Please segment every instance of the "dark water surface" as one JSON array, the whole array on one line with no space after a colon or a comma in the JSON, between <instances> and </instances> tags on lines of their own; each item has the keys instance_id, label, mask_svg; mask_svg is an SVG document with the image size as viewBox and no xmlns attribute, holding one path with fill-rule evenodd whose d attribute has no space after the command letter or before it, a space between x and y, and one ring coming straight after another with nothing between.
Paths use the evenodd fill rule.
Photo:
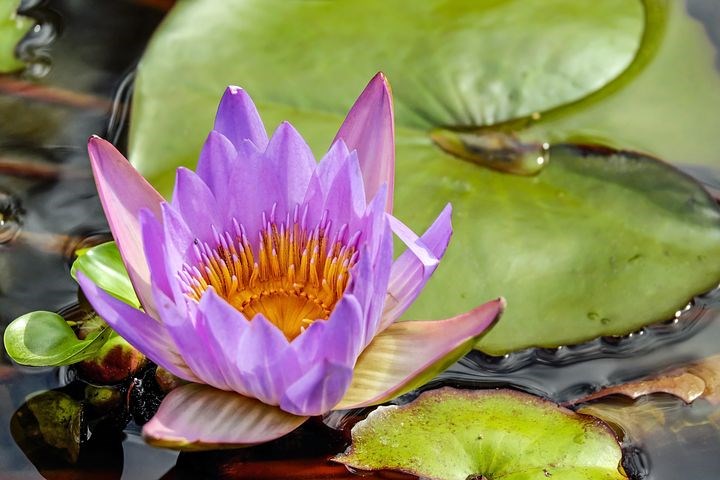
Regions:
<instances>
[{"instance_id":1,"label":"dark water surface","mask_svg":"<svg viewBox=\"0 0 720 480\"><path fill-rule=\"evenodd\" d=\"M100 134L125 147L124 129L134 67L144 46L172 1L154 0L53 0L46 2L24 1L21 8L40 22L18 53L31 64L24 73L0 78L0 330L17 316L32 310L58 310L77 301L77 287L68 274L72 253L79 245L91 245L110 238L89 170L85 144L89 135ZM93 432L74 466L50 447L32 442L32 431L17 431L18 417L12 417L30 395L66 384L65 371L16 367L4 355L0 357L0 479L49 479L356 478L351 472L324 459L346 448L348 427L366 412L334 412L325 422L312 422L292 434L269 445L238 451L182 454L146 446L138 436L139 428L132 422L122 438L100 429ZM496 359L473 352L426 387L512 387L563 403L603 386L633 379L720 352L720 291L700 297L674 319L621 338L603 338L583 345L550 350L531 350ZM635 480L720 479L720 410L699 399L690 407L673 398L657 395L624 405L641 422L645 410L664 412L665 426L646 435L643 429L629 428L625 444L626 466ZM689 0L687 12L702 21L714 45L720 44L720 10L718 0ZM720 192L720 172L707 169L690 170L713 190ZM408 478L399 474L379 473L370 478Z\"/></svg>"}]
</instances>

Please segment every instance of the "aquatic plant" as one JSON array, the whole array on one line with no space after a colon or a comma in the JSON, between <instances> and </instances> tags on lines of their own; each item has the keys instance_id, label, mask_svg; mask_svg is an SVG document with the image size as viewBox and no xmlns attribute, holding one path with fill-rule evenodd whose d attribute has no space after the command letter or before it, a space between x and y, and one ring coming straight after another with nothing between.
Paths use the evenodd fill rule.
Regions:
<instances>
[{"instance_id":1,"label":"aquatic plant","mask_svg":"<svg viewBox=\"0 0 720 480\"><path fill-rule=\"evenodd\" d=\"M289 123L282 123L270 139L249 94L237 87L229 87L221 100L215 122L202 151L196 172L179 167L172 202L166 202L110 143L95 136L89 140L89 152L98 191L113 234L142 308L136 308L98 287L81 268L75 275L93 307L121 336L160 366L192 384L173 389L142 433L152 443L189 449L222 444L253 444L279 437L303 423L307 417L328 411L377 404L417 387L466 353L505 307L501 298L455 317L440 321L396 322L433 274L451 238L451 209L448 205L421 237L391 215L394 174L394 129L390 88L382 74L376 75L353 106L326 155L317 163L307 144ZM393 262L393 232L408 248Z\"/></svg>"}]
</instances>

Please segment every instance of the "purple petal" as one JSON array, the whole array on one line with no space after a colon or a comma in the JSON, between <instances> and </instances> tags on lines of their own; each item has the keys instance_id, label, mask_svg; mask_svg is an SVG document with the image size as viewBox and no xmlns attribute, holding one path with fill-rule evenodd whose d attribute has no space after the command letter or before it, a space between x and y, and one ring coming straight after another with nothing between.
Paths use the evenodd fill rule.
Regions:
<instances>
[{"instance_id":1,"label":"purple petal","mask_svg":"<svg viewBox=\"0 0 720 480\"><path fill-rule=\"evenodd\" d=\"M316 167L316 162L312 152L305 141L292 125L283 121L274 133L263 156L263 176L270 180L268 183L272 190L264 192L264 195L270 195L280 208L279 214L283 215L302 202L308 187L312 174Z\"/></svg>"},{"instance_id":2,"label":"purple petal","mask_svg":"<svg viewBox=\"0 0 720 480\"><path fill-rule=\"evenodd\" d=\"M88 149L99 196L110 227L135 290L145 310L152 316L156 312L150 286L150 273L146 262L141 240L139 211L146 208L158 217L160 216L160 205L163 199L153 188L110 143L98 137L90 137L88 144Z\"/></svg>"},{"instance_id":3,"label":"purple petal","mask_svg":"<svg viewBox=\"0 0 720 480\"><path fill-rule=\"evenodd\" d=\"M178 351L194 374L201 382L223 390L232 390L231 386L227 383L223 374L224 358L221 353L217 355L212 349L212 343L208 340L205 329L201 327L202 320L197 317L201 315L197 304L188 299L185 311L179 310L174 304L166 305L161 311L164 323L173 341L177 347Z\"/></svg>"},{"instance_id":4,"label":"purple petal","mask_svg":"<svg viewBox=\"0 0 720 480\"><path fill-rule=\"evenodd\" d=\"M354 277L350 290L359 298L364 298L363 304L365 308L366 327L364 345L367 345L376 334L381 324L383 307L385 303L393 258L393 237L388 220L388 215L384 212L386 187L381 187L377 195L371 202L367 209L363 227L363 234L365 238L368 253L362 256L356 266L357 271L352 272ZM364 256L371 259L370 271L362 272Z\"/></svg>"},{"instance_id":5,"label":"purple petal","mask_svg":"<svg viewBox=\"0 0 720 480\"><path fill-rule=\"evenodd\" d=\"M310 179L308 187L303 203L308 206L308 219L311 224L315 224L319 223L325 207L325 200L332 184L350 154L343 140L339 139L334 142L328 151L320 161L313 173Z\"/></svg>"},{"instance_id":6,"label":"purple petal","mask_svg":"<svg viewBox=\"0 0 720 480\"><path fill-rule=\"evenodd\" d=\"M363 313L363 307L353 295L346 293L335 306L329 318L325 321L321 320L314 322L298 337L291 343L291 347L307 364L316 364L325 360L350 367L354 365L356 359L364 345L365 321Z\"/></svg>"},{"instance_id":7,"label":"purple petal","mask_svg":"<svg viewBox=\"0 0 720 480\"><path fill-rule=\"evenodd\" d=\"M331 183L325 197L322 211L328 210L329 219L336 225L348 224L351 232L359 228L358 220L362 217L367 205L360 169L356 152L351 152L341 163L334 178Z\"/></svg>"},{"instance_id":8,"label":"purple petal","mask_svg":"<svg viewBox=\"0 0 720 480\"><path fill-rule=\"evenodd\" d=\"M250 327L236 346L237 351L236 360L252 396L266 403L277 405L290 377L299 375L302 370L294 355L288 356L289 342L281 331L262 315L258 314L250 322ZM288 358L287 365L284 366L277 361L280 358Z\"/></svg>"},{"instance_id":9,"label":"purple petal","mask_svg":"<svg viewBox=\"0 0 720 480\"><path fill-rule=\"evenodd\" d=\"M143 435L148 443L158 446L182 449L198 449L237 446L247 446L266 442L285 435L300 426L307 418L286 413L277 408L232 392L221 391L205 385L191 384L179 387L170 392L162 402L157 413L143 428Z\"/></svg>"},{"instance_id":10,"label":"purple petal","mask_svg":"<svg viewBox=\"0 0 720 480\"><path fill-rule=\"evenodd\" d=\"M173 297L173 291L166 270L163 226L160 222L150 210L144 209L139 212L139 218L141 226L143 246L147 261L150 274L151 284L153 289L158 289L169 297Z\"/></svg>"},{"instance_id":11,"label":"purple petal","mask_svg":"<svg viewBox=\"0 0 720 480\"><path fill-rule=\"evenodd\" d=\"M267 133L256 108L250 96L241 88L234 86L228 86L220 102L216 116L214 129L226 137L239 149L244 140L249 140L263 151L266 147L268 142Z\"/></svg>"},{"instance_id":12,"label":"purple petal","mask_svg":"<svg viewBox=\"0 0 720 480\"><path fill-rule=\"evenodd\" d=\"M208 136L200 154L196 171L198 175L210 189L217 200L219 204L225 205L228 198L231 197L234 186L229 184L229 180L232 172L239 160L237 150L230 140L219 132L212 130Z\"/></svg>"},{"instance_id":13,"label":"purple petal","mask_svg":"<svg viewBox=\"0 0 720 480\"><path fill-rule=\"evenodd\" d=\"M176 181L171 206L181 214L185 223L196 238L203 242L210 243L214 242L213 225L220 230L224 227L218 215L219 209L215 197L203 180L192 171L180 166L176 172Z\"/></svg>"},{"instance_id":14,"label":"purple petal","mask_svg":"<svg viewBox=\"0 0 720 480\"><path fill-rule=\"evenodd\" d=\"M178 273L181 271L184 264L194 264L194 256L193 247L195 238L184 221L181 215L168 204L164 202L161 206L163 222L164 240L163 238L164 256L164 263L169 285L173 292L172 297L180 307L184 306L184 301L187 297L180 287L178 280Z\"/></svg>"},{"instance_id":15,"label":"purple petal","mask_svg":"<svg viewBox=\"0 0 720 480\"><path fill-rule=\"evenodd\" d=\"M387 185L388 193L386 211L392 212L395 160L394 127L393 111L390 87L383 73L378 73L368 84L349 112L335 139L343 139L350 150L357 150L364 181L366 198L373 198L378 190L383 185Z\"/></svg>"},{"instance_id":16,"label":"purple petal","mask_svg":"<svg viewBox=\"0 0 720 480\"><path fill-rule=\"evenodd\" d=\"M328 361L325 361L316 365L288 388L280 402L280 407L285 411L299 415L320 415L329 411L337 404L346 392L352 378L352 369L344 365L338 365Z\"/></svg>"},{"instance_id":17,"label":"purple petal","mask_svg":"<svg viewBox=\"0 0 720 480\"><path fill-rule=\"evenodd\" d=\"M107 293L98 287L81 272L77 271L77 279L88 300L96 311L114 330L134 347L156 363L180 378L191 381L198 381L197 377L188 368L168 334L163 325L140 310L136 309Z\"/></svg>"},{"instance_id":18,"label":"purple petal","mask_svg":"<svg viewBox=\"0 0 720 480\"><path fill-rule=\"evenodd\" d=\"M242 338L250 328L250 323L240 312L218 296L212 287L203 294L198 308L199 314L197 329L209 349L213 354L215 363L225 383L232 390L246 395L252 395L246 386L247 382L243 377L237 359L239 355L238 348Z\"/></svg>"},{"instance_id":19,"label":"purple petal","mask_svg":"<svg viewBox=\"0 0 720 480\"><path fill-rule=\"evenodd\" d=\"M452 209L449 203L423 235L419 237L399 221L391 216L391 226L396 235L407 245L408 249L393 263L390 278L381 329L385 328L397 320L407 309L417 297L437 267L448 245L452 232L451 217Z\"/></svg>"},{"instance_id":20,"label":"purple petal","mask_svg":"<svg viewBox=\"0 0 720 480\"><path fill-rule=\"evenodd\" d=\"M501 314L505 306L505 300L501 298L485 304L471 311L449 319L436 321L411 321L395 323L382 332L372 341L359 358L354 370L354 375L350 388L335 409L346 409L378 404L400 395L420 386L441 372L472 349L478 338Z\"/></svg>"}]
</instances>

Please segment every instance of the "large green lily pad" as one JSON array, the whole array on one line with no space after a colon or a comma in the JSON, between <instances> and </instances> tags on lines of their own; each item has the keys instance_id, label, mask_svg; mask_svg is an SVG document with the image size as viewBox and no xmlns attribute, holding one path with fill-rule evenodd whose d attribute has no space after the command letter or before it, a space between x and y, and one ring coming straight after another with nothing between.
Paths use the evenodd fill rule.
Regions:
<instances>
[{"instance_id":1,"label":"large green lily pad","mask_svg":"<svg viewBox=\"0 0 720 480\"><path fill-rule=\"evenodd\" d=\"M192 161L211 124L218 95L229 83L243 86L258 101L285 106L301 111L344 115L361 88L377 71L383 70L394 84L397 125L424 129L441 125L484 125L527 115L580 99L617 77L631 62L638 49L643 29L643 7L639 0L611 0L581 4L573 0L435 0L395 2L380 0L306 2L295 0L188 0L179 2L154 37L140 65L135 93L130 149L135 163L150 177L172 166ZM327 139L313 145L318 153L326 147Z\"/></svg>"},{"instance_id":2,"label":"large green lily pad","mask_svg":"<svg viewBox=\"0 0 720 480\"><path fill-rule=\"evenodd\" d=\"M286 118L295 123L319 156L327 148L351 103L375 70L385 69L394 85L397 119L396 215L421 232L448 201L453 202L455 233L450 248L434 278L406 316L417 319L449 317L502 294L509 300L504 319L480 341L478 348L494 355L534 346L548 347L581 342L603 335L624 334L655 321L666 319L694 295L715 286L720 276L720 214L711 198L695 183L661 162L640 155L557 146L551 149L549 165L534 177L509 175L484 169L446 154L432 143L425 127L452 122L462 124L464 118L454 106L465 105L471 112L481 98L499 108L507 98L501 93L494 99L482 88L460 92L460 88L499 59L513 59L497 67L497 80L549 100L529 106L521 101L497 116L470 119L479 122L524 115L531 109L556 107L577 98L549 79L525 84L527 76L548 75L540 60L531 61L513 40L520 24L507 25L486 38L483 29L460 29L459 39L472 33L489 48L475 51L471 58L457 50L436 50L426 43L420 20L405 10L433 4L433 19L449 17L447 29L461 21L450 15L449 5L481 25L497 15L526 18L528 9L541 9L549 2L414 2L392 15L378 15L379 4L367 1L368 9L347 10L354 21L329 27L319 8L324 2L282 2L273 9L263 2L233 0L222 5L204 1L182 2L157 33L141 63L136 88L130 147L131 160L163 193L169 193L177 164L193 166L224 85L232 82L247 87L270 129ZM583 65L588 58L596 75L628 63L613 63L633 52L628 31L636 38L634 2L599 2L577 14L582 21L578 31L593 30L594 49L575 50L574 29L563 23L564 14L548 17L564 28L545 27L532 42L562 65ZM417 45L428 45L422 55L380 55L408 42L413 31ZM572 9L570 2L552 2L556 10ZM422 101L428 89L434 89L434 101ZM428 79L422 88L413 83L418 77ZM584 94L603 85L585 85ZM308 15L318 28L307 29ZM328 6L332 19L340 13ZM429 109L414 117L415 108ZM532 75L521 65L533 65ZM298 9L294 17L285 10Z\"/></svg>"},{"instance_id":3,"label":"large green lily pad","mask_svg":"<svg viewBox=\"0 0 720 480\"><path fill-rule=\"evenodd\" d=\"M351 467L363 470L394 469L431 479L446 480L463 480L471 478L485 478L495 480L532 480L543 478L558 480L605 480L626 479L620 464L622 453L612 430L601 421L593 417L577 414L537 397L507 390L463 391L446 388L425 393L412 403L404 406L380 407L352 429L352 445L348 452L333 459Z\"/></svg>"},{"instance_id":4,"label":"large green lily pad","mask_svg":"<svg viewBox=\"0 0 720 480\"><path fill-rule=\"evenodd\" d=\"M18 15L16 12L19 4L19 0L3 0L0 4L0 73L11 72L23 68L24 64L16 57L15 52L18 43L28 32L35 22L32 19Z\"/></svg>"},{"instance_id":5,"label":"large green lily pad","mask_svg":"<svg viewBox=\"0 0 720 480\"><path fill-rule=\"evenodd\" d=\"M640 150L678 164L720 166L720 138L717 127L720 123L720 76L717 46L713 44L702 24L687 13L687 1L666 0L662 2L647 2L663 4L663 11L653 16L652 30L640 68L633 70L618 88L597 99L590 99L543 117L520 135L549 142L590 141L618 147ZM719 19L705 18L705 22L717 24Z\"/></svg>"}]
</instances>

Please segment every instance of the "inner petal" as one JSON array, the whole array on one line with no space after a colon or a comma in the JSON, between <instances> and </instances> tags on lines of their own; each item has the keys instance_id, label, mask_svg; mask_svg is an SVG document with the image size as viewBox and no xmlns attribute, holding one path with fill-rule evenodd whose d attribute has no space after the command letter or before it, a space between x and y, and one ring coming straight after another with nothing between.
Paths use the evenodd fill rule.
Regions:
<instances>
[{"instance_id":1,"label":"inner petal","mask_svg":"<svg viewBox=\"0 0 720 480\"><path fill-rule=\"evenodd\" d=\"M272 213L269 220L263 216L263 228L254 244L250 242L243 227L235 222L233 232L215 233L215 245L195 241L195 260L192 265L186 263L178 274L187 296L197 302L211 285L217 294L251 320L257 314L262 314L284 333L288 340L294 339L315 321L328 319L337 301L341 298L350 278L350 271L357 261L357 245L359 233L349 237L346 225L336 229L330 238L332 229L326 215L318 225L309 230L296 207L292 220L290 216L283 222L275 222Z\"/></svg>"}]
</instances>

